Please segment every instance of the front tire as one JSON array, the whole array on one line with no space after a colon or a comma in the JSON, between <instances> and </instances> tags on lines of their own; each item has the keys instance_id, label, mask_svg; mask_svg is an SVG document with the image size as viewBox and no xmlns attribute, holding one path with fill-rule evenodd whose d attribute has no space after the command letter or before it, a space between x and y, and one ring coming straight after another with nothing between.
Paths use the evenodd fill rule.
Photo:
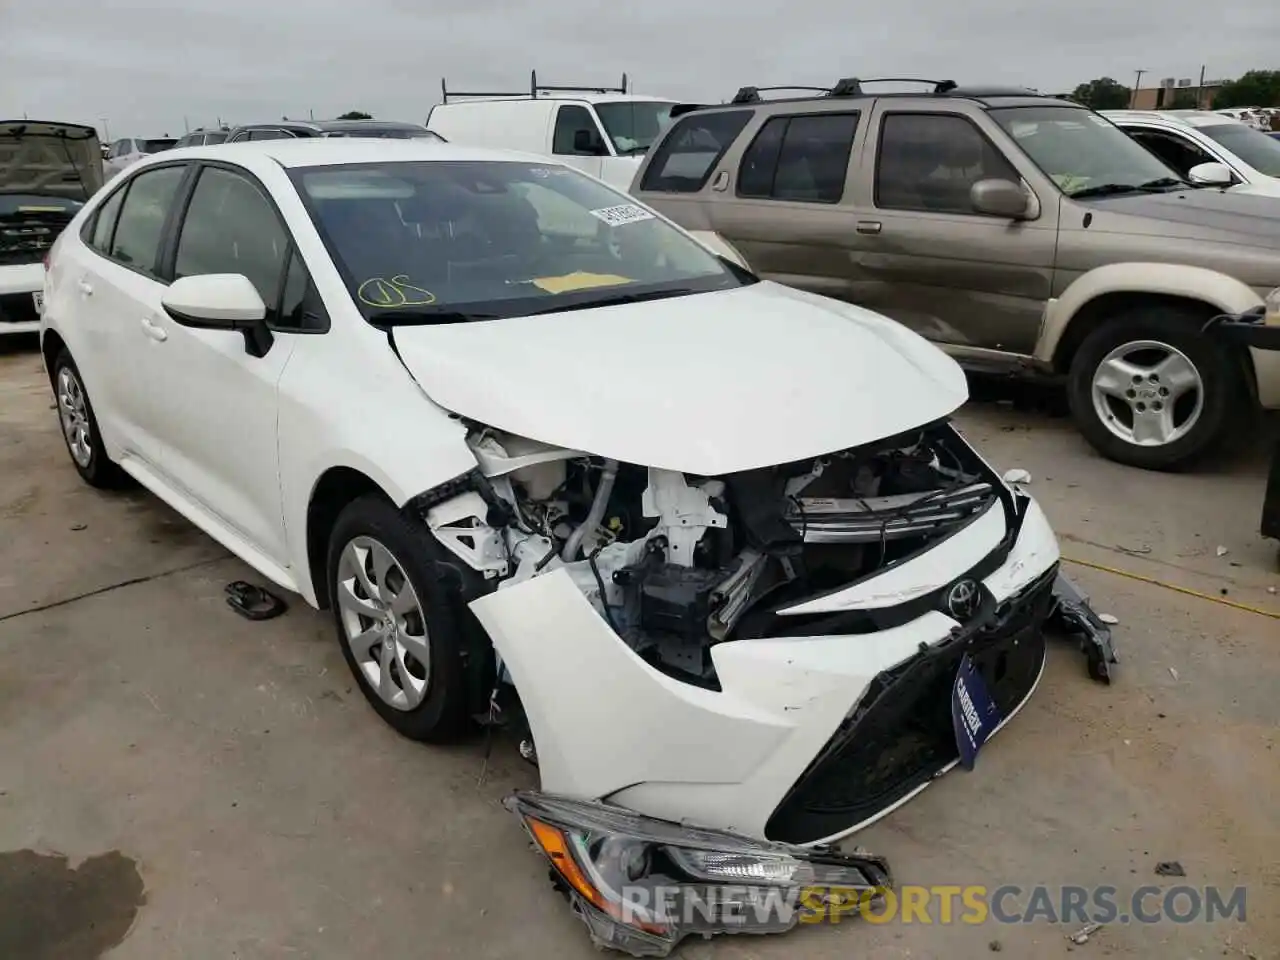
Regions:
<instances>
[{"instance_id":1,"label":"front tire","mask_svg":"<svg viewBox=\"0 0 1280 960\"><path fill-rule=\"evenodd\" d=\"M1070 364L1068 396L1073 417L1084 438L1105 457L1123 464L1151 470L1170 470L1186 467L1220 450L1237 432L1249 403L1244 371L1231 349L1200 332L1206 317L1189 309L1142 307L1105 320L1085 337Z\"/></svg>"},{"instance_id":2,"label":"front tire","mask_svg":"<svg viewBox=\"0 0 1280 960\"><path fill-rule=\"evenodd\" d=\"M466 694L461 655L462 644L455 621L452 596L437 561L442 559L442 549L426 529L412 522L384 498L369 495L353 501L341 512L330 536L327 567L330 604L342 652L365 698L382 719L402 735L418 741L441 742L456 740L466 729Z\"/></svg>"},{"instance_id":3,"label":"front tire","mask_svg":"<svg viewBox=\"0 0 1280 960\"><path fill-rule=\"evenodd\" d=\"M81 478L91 486L102 489L118 489L130 484L131 478L108 457L96 417L79 372L68 350L64 347L57 355L52 369L52 383L62 434L70 457Z\"/></svg>"}]
</instances>

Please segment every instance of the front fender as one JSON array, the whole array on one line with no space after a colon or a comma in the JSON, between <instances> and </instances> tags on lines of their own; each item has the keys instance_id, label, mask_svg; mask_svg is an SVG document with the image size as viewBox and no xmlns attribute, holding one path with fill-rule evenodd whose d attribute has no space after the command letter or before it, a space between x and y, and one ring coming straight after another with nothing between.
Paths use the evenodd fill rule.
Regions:
<instances>
[{"instance_id":1,"label":"front fender","mask_svg":"<svg viewBox=\"0 0 1280 960\"><path fill-rule=\"evenodd\" d=\"M1213 270L1180 264L1135 262L1110 264L1088 271L1071 283L1059 298L1048 303L1035 354L1036 359L1046 364L1051 363L1061 339L1080 310L1097 297L1114 293L1148 294L1180 297L1205 302L1225 313L1241 313L1256 307L1263 302L1253 289L1235 278Z\"/></svg>"}]
</instances>

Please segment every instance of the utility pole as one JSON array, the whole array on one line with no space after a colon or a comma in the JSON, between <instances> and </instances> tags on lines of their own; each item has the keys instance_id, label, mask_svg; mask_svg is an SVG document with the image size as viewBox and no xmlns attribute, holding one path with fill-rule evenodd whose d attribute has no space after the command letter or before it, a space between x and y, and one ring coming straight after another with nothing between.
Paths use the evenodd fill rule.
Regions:
<instances>
[{"instance_id":1,"label":"utility pole","mask_svg":"<svg viewBox=\"0 0 1280 960\"><path fill-rule=\"evenodd\" d=\"M314 111L313 109L309 109L309 116L311 121L314 121Z\"/></svg>"},{"instance_id":2,"label":"utility pole","mask_svg":"<svg viewBox=\"0 0 1280 960\"><path fill-rule=\"evenodd\" d=\"M103 128L104 139L109 142L111 139L109 133L109 129L108 122L106 118L99 118Z\"/></svg>"},{"instance_id":3,"label":"utility pole","mask_svg":"<svg viewBox=\"0 0 1280 960\"><path fill-rule=\"evenodd\" d=\"M1203 91L1206 66L1202 65L1199 76L1196 95L1196 109L1204 109L1203 98Z\"/></svg>"},{"instance_id":4,"label":"utility pole","mask_svg":"<svg viewBox=\"0 0 1280 960\"><path fill-rule=\"evenodd\" d=\"M1135 84L1134 88L1131 94L1130 108L1132 109L1135 105L1137 92L1141 84L1141 79L1144 73L1149 72L1145 69L1139 69L1135 71L1136 75Z\"/></svg>"},{"instance_id":5,"label":"utility pole","mask_svg":"<svg viewBox=\"0 0 1280 960\"><path fill-rule=\"evenodd\" d=\"M184 124L184 133L190 133L190 129L187 116L185 115L183 116Z\"/></svg>"}]
</instances>

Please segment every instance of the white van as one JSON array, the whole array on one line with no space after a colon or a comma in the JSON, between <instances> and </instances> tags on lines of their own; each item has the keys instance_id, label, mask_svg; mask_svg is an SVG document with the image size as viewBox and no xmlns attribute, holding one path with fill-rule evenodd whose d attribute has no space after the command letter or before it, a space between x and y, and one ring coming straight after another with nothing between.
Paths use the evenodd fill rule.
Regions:
<instances>
[{"instance_id":1,"label":"white van","mask_svg":"<svg viewBox=\"0 0 1280 960\"><path fill-rule=\"evenodd\" d=\"M534 71L528 93L482 93L450 91L442 78L443 102L432 108L426 127L452 143L546 155L598 177L621 190L628 190L642 157L669 118L674 101L628 93L625 73L618 88L589 88L539 85Z\"/></svg>"}]
</instances>

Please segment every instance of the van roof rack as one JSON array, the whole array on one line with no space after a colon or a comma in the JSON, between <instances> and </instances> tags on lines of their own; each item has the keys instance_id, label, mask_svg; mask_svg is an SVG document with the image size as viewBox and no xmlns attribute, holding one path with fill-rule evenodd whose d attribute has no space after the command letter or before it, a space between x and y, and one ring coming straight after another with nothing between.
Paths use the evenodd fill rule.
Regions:
<instances>
[{"instance_id":1,"label":"van roof rack","mask_svg":"<svg viewBox=\"0 0 1280 960\"><path fill-rule=\"evenodd\" d=\"M627 74L623 73L619 87L587 85L556 85L538 84L536 70L532 70L530 84L527 91L506 92L448 91L446 77L441 79L442 102L448 103L450 96L457 98L535 98L553 93L596 93L600 94L617 93L625 94L629 92Z\"/></svg>"}]
</instances>

